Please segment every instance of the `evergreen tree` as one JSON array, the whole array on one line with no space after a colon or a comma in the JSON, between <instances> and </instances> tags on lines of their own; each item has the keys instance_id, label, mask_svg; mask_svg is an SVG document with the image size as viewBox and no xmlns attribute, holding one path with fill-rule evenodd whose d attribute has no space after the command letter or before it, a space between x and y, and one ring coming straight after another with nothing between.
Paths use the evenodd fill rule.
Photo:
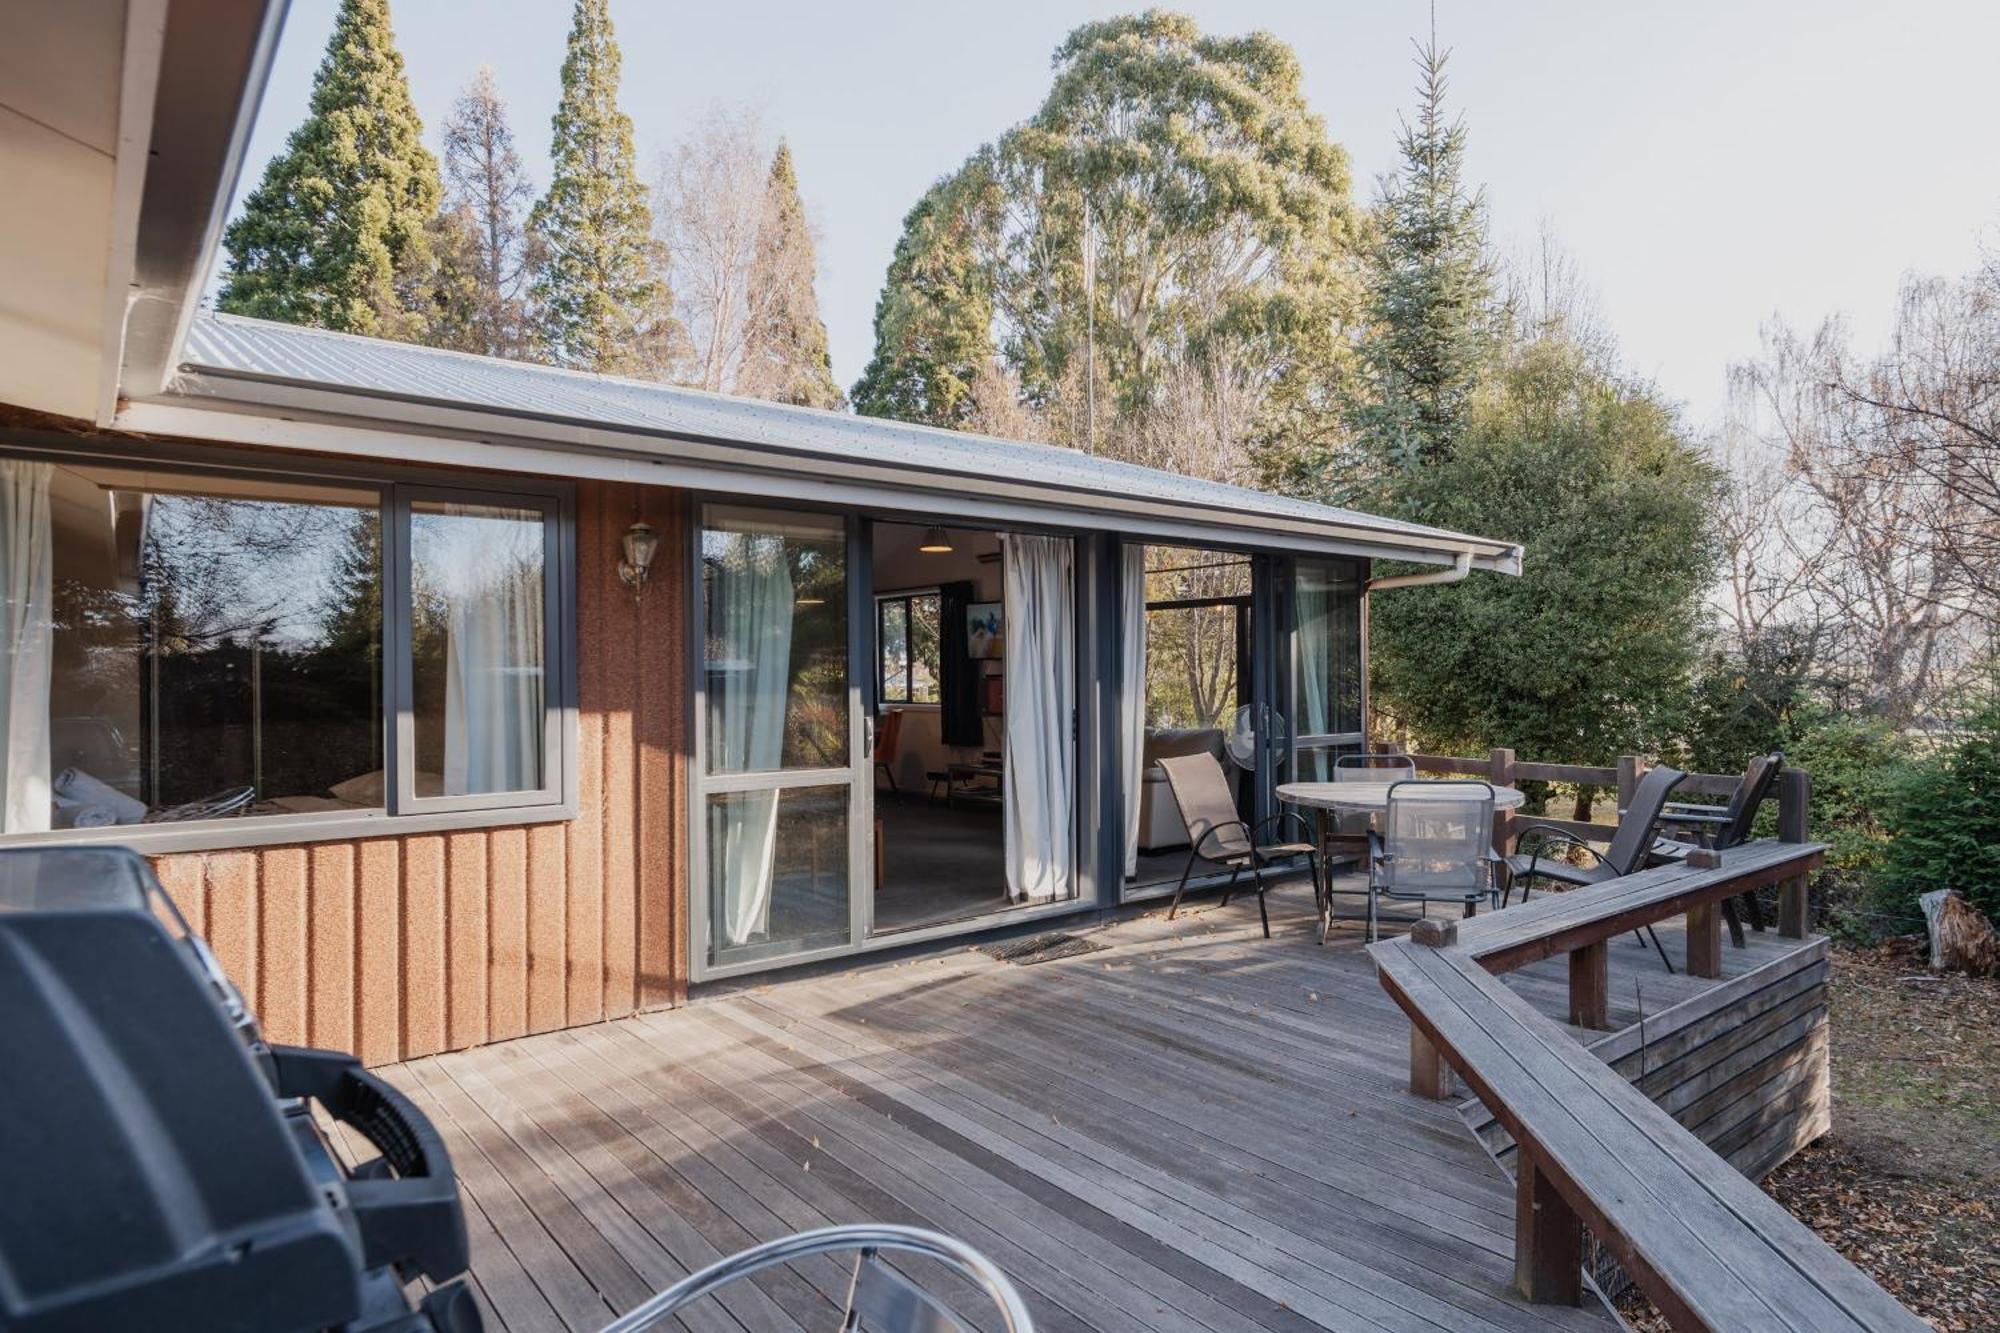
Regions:
<instances>
[{"instance_id":1,"label":"evergreen tree","mask_svg":"<svg viewBox=\"0 0 2000 1333\"><path fill-rule=\"evenodd\" d=\"M992 303L985 276L973 252L968 221L958 201L959 183L952 179L933 186L906 215L874 315L876 352L851 393L857 413L952 428L965 428L974 413L974 388L996 353L990 334Z\"/></svg>"},{"instance_id":2,"label":"evergreen tree","mask_svg":"<svg viewBox=\"0 0 2000 1333\"><path fill-rule=\"evenodd\" d=\"M324 59L315 77L309 115L272 164L223 238L231 260L219 303L225 311L361 333L419 339L427 322L423 284L432 264L429 239L441 192L436 161L422 143L422 131L391 29L387 0L343 0Z\"/></svg>"},{"instance_id":3,"label":"evergreen tree","mask_svg":"<svg viewBox=\"0 0 2000 1333\"><path fill-rule=\"evenodd\" d=\"M561 76L561 96L553 121L552 176L547 194L534 206L529 227L543 253L531 296L538 312L537 337L541 353L554 364L609 373L660 377L670 366L679 341L659 247L653 236L647 190L637 177L631 120L616 105L622 61L605 0L577 0Z\"/></svg>"},{"instance_id":4,"label":"evergreen tree","mask_svg":"<svg viewBox=\"0 0 2000 1333\"><path fill-rule=\"evenodd\" d=\"M843 395L832 377L825 325L820 317L814 288L815 262L812 239L798 187L789 146L781 142L771 166L749 274L748 301L751 317L736 391L772 401L830 409L843 406Z\"/></svg>"},{"instance_id":5,"label":"evergreen tree","mask_svg":"<svg viewBox=\"0 0 2000 1333\"><path fill-rule=\"evenodd\" d=\"M1357 430L1378 463L1394 468L1439 462L1448 457L1464 434L1481 368L1495 349L1494 272L1486 252L1484 191L1468 190L1463 178L1466 131L1462 121L1445 118L1447 52L1439 52L1434 37L1418 49L1420 103L1415 124L1405 122L1398 140L1403 165L1378 206L1380 238L1371 251L1367 280L1368 329L1362 346L1367 395L1355 414Z\"/></svg>"},{"instance_id":6,"label":"evergreen tree","mask_svg":"<svg viewBox=\"0 0 2000 1333\"><path fill-rule=\"evenodd\" d=\"M469 351L509 357L522 355L527 340L526 297L530 258L522 215L533 194L522 169L505 107L491 69L483 65L456 100L443 126L445 210L458 242L447 270L463 265L469 300L461 329L436 341Z\"/></svg>"}]
</instances>

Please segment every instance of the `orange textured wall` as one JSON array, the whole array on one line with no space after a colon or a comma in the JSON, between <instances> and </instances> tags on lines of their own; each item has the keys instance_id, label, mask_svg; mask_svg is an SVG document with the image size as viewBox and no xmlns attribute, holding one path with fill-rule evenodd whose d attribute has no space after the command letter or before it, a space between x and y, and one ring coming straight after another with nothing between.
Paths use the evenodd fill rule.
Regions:
<instances>
[{"instance_id":1,"label":"orange textured wall","mask_svg":"<svg viewBox=\"0 0 2000 1333\"><path fill-rule=\"evenodd\" d=\"M271 1040L351 1050L373 1065L678 1003L686 989L684 510L678 493L662 488L586 482L577 496L579 816L574 822L156 857L160 879L244 993ZM619 537L635 518L650 522L663 537L648 592L638 599L615 578Z\"/></svg>"}]
</instances>

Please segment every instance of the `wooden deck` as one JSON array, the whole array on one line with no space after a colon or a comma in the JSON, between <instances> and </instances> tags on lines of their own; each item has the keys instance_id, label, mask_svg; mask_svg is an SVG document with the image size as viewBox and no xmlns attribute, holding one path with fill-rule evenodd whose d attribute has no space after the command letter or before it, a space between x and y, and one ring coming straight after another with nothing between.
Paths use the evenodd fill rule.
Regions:
<instances>
[{"instance_id":1,"label":"wooden deck","mask_svg":"<svg viewBox=\"0 0 2000 1333\"><path fill-rule=\"evenodd\" d=\"M1272 894L1275 939L1258 937L1254 903L1198 901L1171 924L1159 912L1080 932L1102 951L1023 968L966 949L700 996L685 1008L410 1062L388 1070L445 1132L467 1196L477 1290L497 1330L592 1329L693 1268L759 1240L833 1222L880 1221L932 1226L977 1245L1019 1282L1046 1331L1608 1329L1602 1310L1530 1306L1511 1290L1514 1192L1451 1106L1407 1093L1408 1030L1348 925L1323 949L1313 943L1308 891L1295 885ZM831 1261L774 1274L687 1322L703 1330L831 1328L846 1268ZM1614 1027L1710 984L1670 975L1630 935L1611 947ZM1561 1015L1567 996L1560 958L1509 978L1539 1010ZM1724 951L1729 977L1796 943L1753 934L1751 949Z\"/></svg>"}]
</instances>

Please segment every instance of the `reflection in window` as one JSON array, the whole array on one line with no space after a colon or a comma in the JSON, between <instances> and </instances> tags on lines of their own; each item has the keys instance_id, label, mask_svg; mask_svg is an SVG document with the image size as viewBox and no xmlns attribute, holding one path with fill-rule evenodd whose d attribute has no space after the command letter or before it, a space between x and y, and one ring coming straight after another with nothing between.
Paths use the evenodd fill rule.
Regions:
<instances>
[{"instance_id":1,"label":"reflection in window","mask_svg":"<svg viewBox=\"0 0 2000 1333\"><path fill-rule=\"evenodd\" d=\"M709 774L843 767L848 763L846 555L842 520L806 514L711 507L705 515L702 542L705 643L704 679Z\"/></svg>"},{"instance_id":2,"label":"reflection in window","mask_svg":"<svg viewBox=\"0 0 2000 1333\"><path fill-rule=\"evenodd\" d=\"M411 505L411 654L417 796L457 796L537 790L545 785L546 633L544 519L540 509L419 500Z\"/></svg>"},{"instance_id":3,"label":"reflection in window","mask_svg":"<svg viewBox=\"0 0 2000 1333\"><path fill-rule=\"evenodd\" d=\"M1356 733L1362 729L1362 665L1360 647L1360 575L1352 564L1301 562L1297 569L1294 598L1297 643L1295 656L1299 738ZM1300 751L1300 778L1325 781L1330 775L1332 750L1317 748Z\"/></svg>"},{"instance_id":4,"label":"reflection in window","mask_svg":"<svg viewBox=\"0 0 2000 1333\"><path fill-rule=\"evenodd\" d=\"M6 678L0 714L8 737L0 831L17 832L382 807L380 495L372 488L177 475L124 467L3 459L0 468L0 652Z\"/></svg>"},{"instance_id":5,"label":"reflection in window","mask_svg":"<svg viewBox=\"0 0 2000 1333\"><path fill-rule=\"evenodd\" d=\"M721 962L845 943L848 937L849 888L847 815L849 795L845 785L711 794L708 798L708 873L713 961Z\"/></svg>"}]
</instances>

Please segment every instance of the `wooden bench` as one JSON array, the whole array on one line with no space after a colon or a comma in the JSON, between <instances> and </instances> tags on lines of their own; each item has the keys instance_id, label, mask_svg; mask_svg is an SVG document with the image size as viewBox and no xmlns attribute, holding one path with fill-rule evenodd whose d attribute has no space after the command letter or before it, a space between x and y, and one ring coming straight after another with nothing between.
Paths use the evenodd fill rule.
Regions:
<instances>
[{"instance_id":1,"label":"wooden bench","mask_svg":"<svg viewBox=\"0 0 2000 1333\"><path fill-rule=\"evenodd\" d=\"M1532 1301L1576 1303L1582 1295L1583 1227L1587 1227L1678 1330L1921 1330L1928 1327L1554 1022L1535 1011L1498 978L1507 969L1565 952L1571 957L1571 1009L1601 1018L1603 943L1625 931L1679 912L1715 914L1720 899L1755 884L1785 881L1818 864L1824 849L1811 844L1760 842L1725 853L1719 867L1664 867L1371 947L1384 987L1412 1020L1412 1089L1441 1096L1447 1066L1462 1077L1517 1144L1516 1284ZM1706 946L1690 938L1691 955Z\"/></svg>"}]
</instances>

